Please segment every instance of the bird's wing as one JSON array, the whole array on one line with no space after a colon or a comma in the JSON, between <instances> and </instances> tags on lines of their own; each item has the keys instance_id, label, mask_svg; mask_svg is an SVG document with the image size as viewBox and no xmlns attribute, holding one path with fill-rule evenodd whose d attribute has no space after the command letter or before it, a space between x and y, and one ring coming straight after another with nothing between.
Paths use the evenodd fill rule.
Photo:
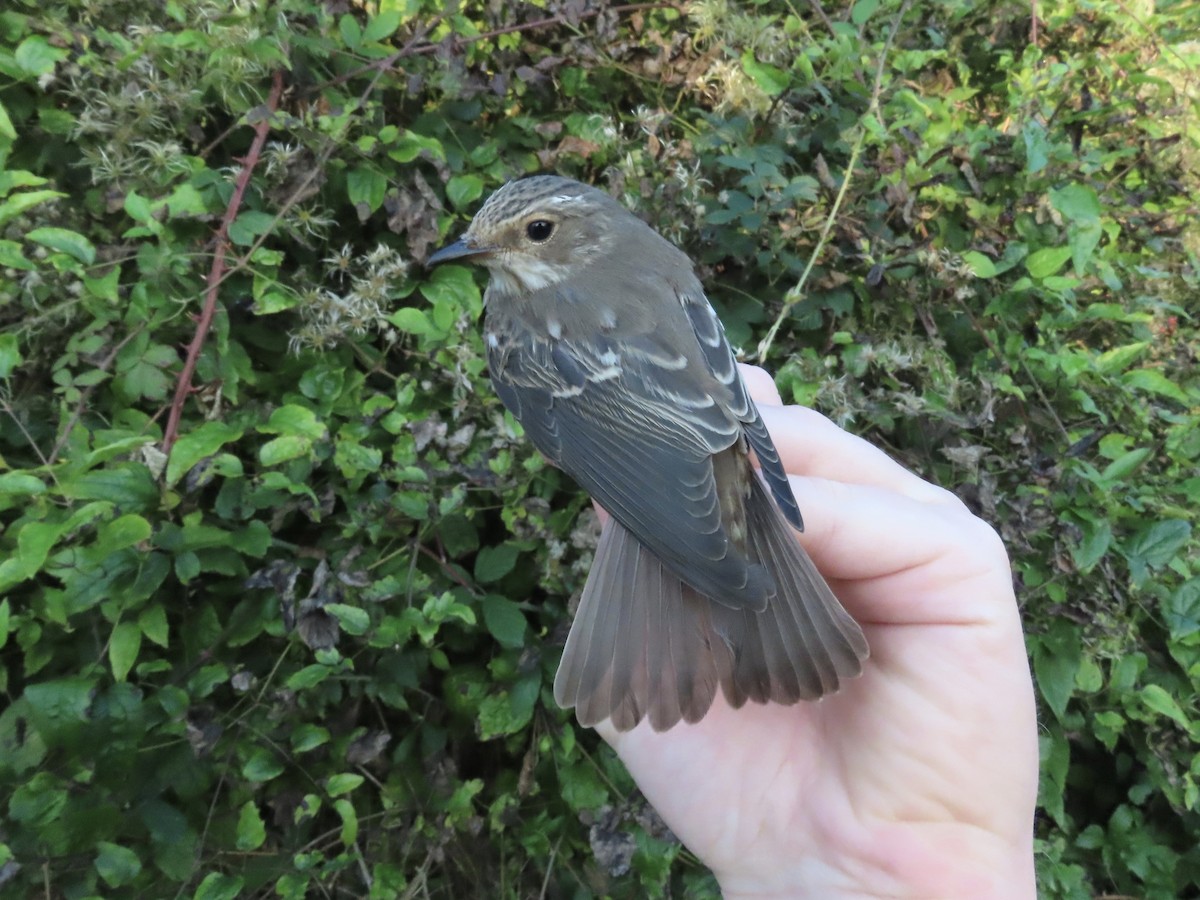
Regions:
<instances>
[{"instance_id":1,"label":"bird's wing","mask_svg":"<svg viewBox=\"0 0 1200 900\"><path fill-rule=\"evenodd\" d=\"M770 576L761 566L749 564L733 545L722 520L722 501L714 475L712 457L739 442L744 425L706 387L710 380L688 370L688 359L670 353L654 335L623 336L619 341L598 335L587 341L554 340L517 327L489 328L489 366L497 392L541 452L574 477L584 489L676 573L703 594L724 603L762 609L775 589Z\"/></svg>"},{"instance_id":2,"label":"bird's wing","mask_svg":"<svg viewBox=\"0 0 1200 900\"><path fill-rule=\"evenodd\" d=\"M729 415L741 423L747 440L759 459L762 472L773 496L787 519L794 527L804 530L801 515L776 448L738 370L735 357L725 335L723 326L715 311L701 292L695 291L681 295L680 299L701 348L704 359L711 373L726 390L722 403Z\"/></svg>"}]
</instances>

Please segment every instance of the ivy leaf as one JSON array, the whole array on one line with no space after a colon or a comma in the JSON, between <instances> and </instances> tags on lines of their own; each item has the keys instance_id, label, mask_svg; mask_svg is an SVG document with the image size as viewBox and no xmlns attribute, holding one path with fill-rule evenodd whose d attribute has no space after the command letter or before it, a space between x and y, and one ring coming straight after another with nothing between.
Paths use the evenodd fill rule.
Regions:
<instances>
[{"instance_id":1,"label":"ivy leaf","mask_svg":"<svg viewBox=\"0 0 1200 900\"><path fill-rule=\"evenodd\" d=\"M446 185L446 196L457 209L462 209L478 200L482 194L484 186L483 179L478 176L469 174L453 176Z\"/></svg>"}]
</instances>

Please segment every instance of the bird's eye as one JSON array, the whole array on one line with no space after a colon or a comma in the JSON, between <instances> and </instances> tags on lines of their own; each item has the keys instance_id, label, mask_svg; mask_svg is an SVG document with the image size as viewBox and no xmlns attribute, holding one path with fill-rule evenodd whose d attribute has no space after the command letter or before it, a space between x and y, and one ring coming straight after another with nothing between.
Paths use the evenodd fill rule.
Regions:
<instances>
[{"instance_id":1,"label":"bird's eye","mask_svg":"<svg viewBox=\"0 0 1200 900\"><path fill-rule=\"evenodd\" d=\"M552 235L554 228L554 224L550 221L542 219L531 221L526 227L526 233L529 239L537 243L541 243L547 241Z\"/></svg>"}]
</instances>

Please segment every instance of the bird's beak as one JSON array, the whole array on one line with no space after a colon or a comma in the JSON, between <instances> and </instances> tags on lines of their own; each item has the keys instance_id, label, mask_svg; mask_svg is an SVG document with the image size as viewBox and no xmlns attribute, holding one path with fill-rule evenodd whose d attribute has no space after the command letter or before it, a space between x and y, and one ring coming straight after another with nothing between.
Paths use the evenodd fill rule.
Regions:
<instances>
[{"instance_id":1,"label":"bird's beak","mask_svg":"<svg viewBox=\"0 0 1200 900\"><path fill-rule=\"evenodd\" d=\"M469 235L464 237L442 248L429 257L426 263L427 268L445 262L458 259L468 259L491 252L493 248L479 245Z\"/></svg>"}]
</instances>

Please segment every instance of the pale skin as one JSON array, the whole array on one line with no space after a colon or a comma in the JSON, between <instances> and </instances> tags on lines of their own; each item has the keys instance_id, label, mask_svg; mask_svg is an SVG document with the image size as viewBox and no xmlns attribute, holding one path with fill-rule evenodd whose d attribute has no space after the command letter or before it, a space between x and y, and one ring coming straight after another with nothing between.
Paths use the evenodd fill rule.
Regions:
<instances>
[{"instance_id":1,"label":"pale skin","mask_svg":"<svg viewBox=\"0 0 1200 900\"><path fill-rule=\"evenodd\" d=\"M704 720L656 734L646 720L629 733L617 733L606 720L597 730L613 746L644 793L679 839L713 871L726 898L948 898L1035 898L1032 842L1038 759L1034 697L1006 550L994 531L949 492L921 480L882 453L811 410L783 405L772 380L763 369L741 367L775 442L807 523L800 540L843 603L863 626L872 651L862 675L818 703L730 708L720 695Z\"/></svg>"}]
</instances>

